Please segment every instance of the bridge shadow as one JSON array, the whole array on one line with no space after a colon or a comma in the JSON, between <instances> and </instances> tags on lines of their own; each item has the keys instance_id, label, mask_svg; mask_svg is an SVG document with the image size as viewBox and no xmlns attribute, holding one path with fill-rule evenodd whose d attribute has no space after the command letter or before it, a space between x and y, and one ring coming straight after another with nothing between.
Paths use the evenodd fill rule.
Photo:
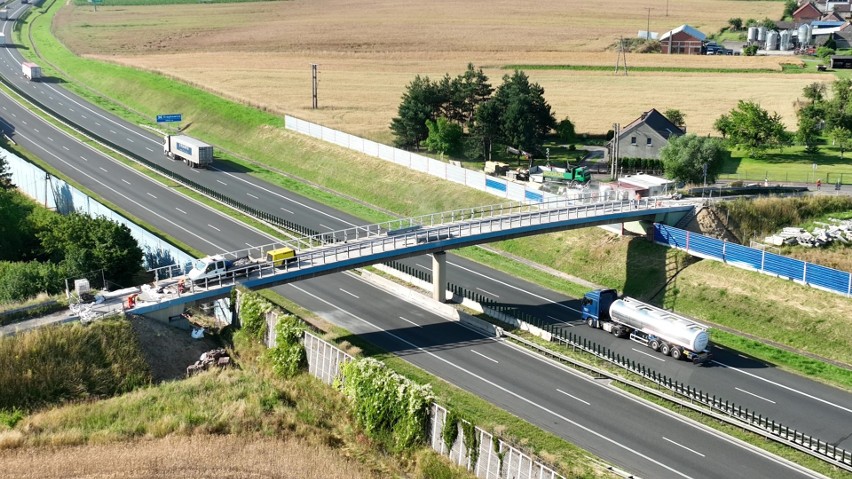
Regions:
<instances>
[{"instance_id":1,"label":"bridge shadow","mask_svg":"<svg viewBox=\"0 0 852 479\"><path fill-rule=\"evenodd\" d=\"M364 348L364 355L373 356L389 353L402 357L430 352L438 352L467 347L492 341L481 333L461 326L458 322L444 321L445 322L425 324L419 327L412 326L395 329L343 336L339 339L353 344L368 343L378 349Z\"/></svg>"}]
</instances>

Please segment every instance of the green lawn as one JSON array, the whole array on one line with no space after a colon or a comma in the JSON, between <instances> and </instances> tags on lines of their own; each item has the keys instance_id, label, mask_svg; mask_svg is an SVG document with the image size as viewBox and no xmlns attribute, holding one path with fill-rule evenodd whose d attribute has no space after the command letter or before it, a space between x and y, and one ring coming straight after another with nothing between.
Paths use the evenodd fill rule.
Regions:
<instances>
[{"instance_id":1,"label":"green lawn","mask_svg":"<svg viewBox=\"0 0 852 479\"><path fill-rule=\"evenodd\" d=\"M812 183L819 177L825 185L839 181L845 184L852 183L852 152L848 151L844 154L845 158L841 158L839 148L824 143L817 154L806 153L803 146L784 147L780 152L778 149L768 150L763 158L758 159L747 156L746 152L740 149L734 150L722 169L721 179L728 179L750 181L762 181L767 178L771 184L784 183Z\"/></svg>"}]
</instances>

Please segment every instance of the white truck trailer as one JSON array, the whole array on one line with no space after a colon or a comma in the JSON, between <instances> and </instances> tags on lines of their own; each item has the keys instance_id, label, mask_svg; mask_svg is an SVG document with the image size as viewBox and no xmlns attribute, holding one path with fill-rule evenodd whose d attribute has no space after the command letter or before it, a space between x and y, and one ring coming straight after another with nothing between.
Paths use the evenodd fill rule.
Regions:
<instances>
[{"instance_id":1,"label":"white truck trailer","mask_svg":"<svg viewBox=\"0 0 852 479\"><path fill-rule=\"evenodd\" d=\"M41 69L37 64L30 62L22 62L22 72L25 78L31 81L41 78L42 74Z\"/></svg>"},{"instance_id":2,"label":"white truck trailer","mask_svg":"<svg viewBox=\"0 0 852 479\"><path fill-rule=\"evenodd\" d=\"M682 316L628 297L620 298L614 289L589 291L582 300L582 318L590 327L602 329L618 337L627 337L665 355L669 355L676 360L684 357L699 365L710 360L708 327Z\"/></svg>"},{"instance_id":3,"label":"white truck trailer","mask_svg":"<svg viewBox=\"0 0 852 479\"><path fill-rule=\"evenodd\" d=\"M185 135L168 135L164 137L164 153L168 158L181 160L186 164L194 168L204 168L213 163L213 147L201 141Z\"/></svg>"}]
</instances>

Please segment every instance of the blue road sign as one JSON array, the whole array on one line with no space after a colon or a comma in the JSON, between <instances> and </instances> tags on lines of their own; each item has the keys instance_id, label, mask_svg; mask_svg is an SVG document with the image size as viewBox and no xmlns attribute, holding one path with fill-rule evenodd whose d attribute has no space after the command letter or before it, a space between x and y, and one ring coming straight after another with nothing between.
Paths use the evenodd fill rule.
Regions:
<instances>
[{"instance_id":1,"label":"blue road sign","mask_svg":"<svg viewBox=\"0 0 852 479\"><path fill-rule=\"evenodd\" d=\"M182 114L166 114L164 115L157 115L156 120L158 123L167 122L182 122Z\"/></svg>"}]
</instances>

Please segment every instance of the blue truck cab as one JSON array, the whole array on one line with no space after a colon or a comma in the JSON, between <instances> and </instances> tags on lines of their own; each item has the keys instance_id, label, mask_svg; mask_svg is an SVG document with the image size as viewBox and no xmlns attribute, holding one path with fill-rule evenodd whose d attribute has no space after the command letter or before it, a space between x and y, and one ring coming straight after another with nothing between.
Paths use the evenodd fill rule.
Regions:
<instances>
[{"instance_id":1,"label":"blue truck cab","mask_svg":"<svg viewBox=\"0 0 852 479\"><path fill-rule=\"evenodd\" d=\"M616 290L612 289L604 289L602 290L594 290L586 293L581 301L582 307L582 318L590 327L600 328L599 321L607 321L610 319L609 315L610 305L619 298Z\"/></svg>"}]
</instances>

